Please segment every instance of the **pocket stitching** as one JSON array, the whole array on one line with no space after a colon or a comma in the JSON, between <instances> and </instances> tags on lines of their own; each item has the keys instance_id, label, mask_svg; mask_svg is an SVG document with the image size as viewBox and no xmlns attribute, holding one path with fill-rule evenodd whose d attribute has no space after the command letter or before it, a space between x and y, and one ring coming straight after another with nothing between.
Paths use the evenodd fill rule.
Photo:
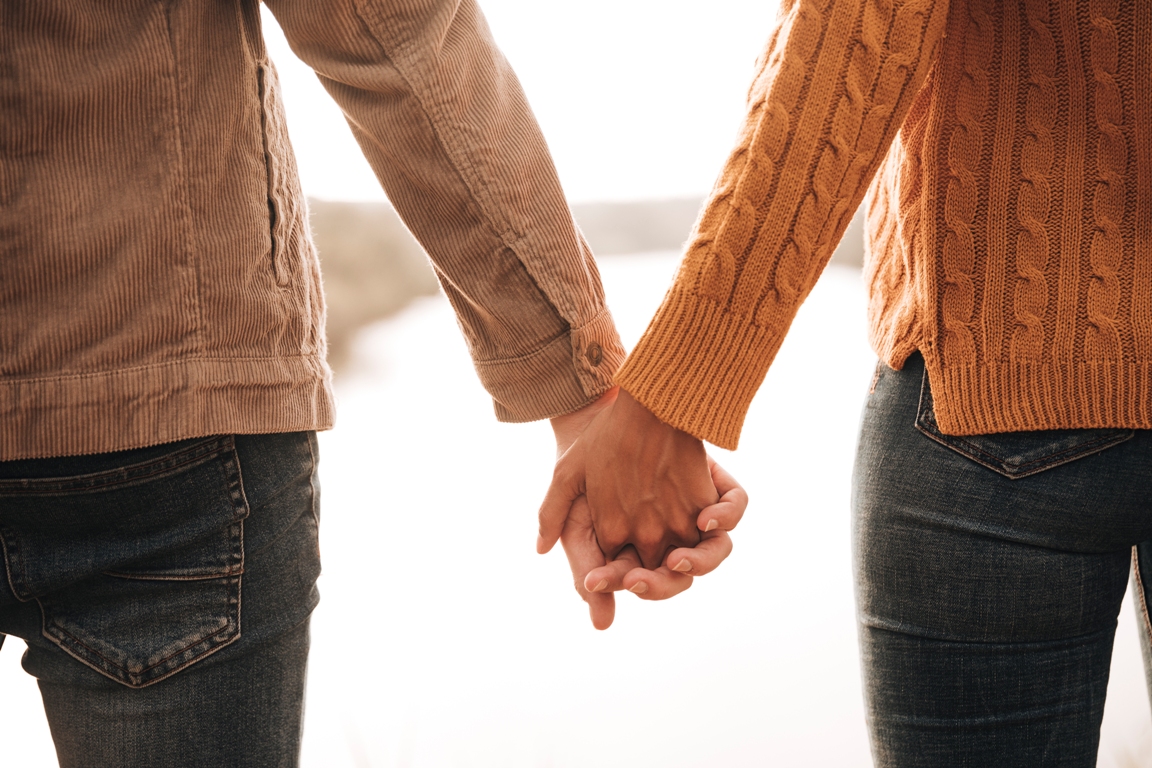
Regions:
<instances>
[{"instance_id":1,"label":"pocket stitching","mask_svg":"<svg viewBox=\"0 0 1152 768\"><path fill-rule=\"evenodd\" d=\"M1035 465L1057 466L1061 463L1069 463L1060 459L1069 454L1076 454L1086 456L1131 438L1130 434L1122 434L1099 438L1027 462L1016 464L1005 461L994 455L989 453L970 441L964 440L962 436L945 436L937 431L917 424L918 429L941 444L950 447L961 443L966 449L987 459L1013 468L1027 471ZM984 466L989 465L972 457ZM1051 462L1052 458L1058 461Z\"/></svg>"},{"instance_id":2,"label":"pocket stitching","mask_svg":"<svg viewBox=\"0 0 1152 768\"><path fill-rule=\"evenodd\" d=\"M240 576L228 577L235 582L231 586L231 598L236 604L236 617L234 622L226 619L224 627L209 635L201 637L137 672L132 672L122 664L110 658L55 622L50 622L41 598L34 598L40 610L42 619L42 635L55 644L79 662L115 681L133 688L143 688L170 677L218 650L240 639ZM207 645L205 650L157 677L145 680L145 674L198 646ZM69 645L78 646L105 663L98 664L71 649ZM213 639L230 631L230 635L220 642Z\"/></svg>"},{"instance_id":3,"label":"pocket stitching","mask_svg":"<svg viewBox=\"0 0 1152 768\"><path fill-rule=\"evenodd\" d=\"M141 481L146 481L194 464L207 462L234 448L234 437L230 435L219 438L212 438L164 456L137 464L101 472L62 478L42 478L14 480L0 480L0 495L50 495L63 492L74 493L78 492L101 491ZM92 484L101 479L107 479L107 482ZM135 474L147 469L152 470L142 474Z\"/></svg>"},{"instance_id":4,"label":"pocket stitching","mask_svg":"<svg viewBox=\"0 0 1152 768\"><path fill-rule=\"evenodd\" d=\"M27 597L23 602L35 600L41 612L42 622L41 634L79 662L110 679L131 688L143 688L172 676L241 638L242 577L245 563L243 520L248 516L249 508L243 486L242 473L233 435L221 438L214 438L153 461L135 465L139 469L158 461L171 460L189 451L205 449L199 463L221 459L227 474L226 486L233 505L233 534L238 540L240 562L213 576L156 578L150 579L156 581L206 581L226 579L228 583L224 626L210 634L201 636L136 672L93 647L55 620L51 620L40 596ZM176 663L172 668L146 679L148 673L199 647L204 647L185 661ZM195 457L172 467L184 467L197 461ZM117 578L133 579L133 576L104 573ZM11 563L5 550L5 565L10 571Z\"/></svg>"},{"instance_id":5,"label":"pocket stitching","mask_svg":"<svg viewBox=\"0 0 1152 768\"><path fill-rule=\"evenodd\" d=\"M138 573L129 573L114 571L102 571L102 575L120 579L146 581L182 581L186 582L197 581L207 581L215 579L244 575L243 566L229 566L225 571L217 573L191 576L175 576L159 573L142 572Z\"/></svg>"}]
</instances>

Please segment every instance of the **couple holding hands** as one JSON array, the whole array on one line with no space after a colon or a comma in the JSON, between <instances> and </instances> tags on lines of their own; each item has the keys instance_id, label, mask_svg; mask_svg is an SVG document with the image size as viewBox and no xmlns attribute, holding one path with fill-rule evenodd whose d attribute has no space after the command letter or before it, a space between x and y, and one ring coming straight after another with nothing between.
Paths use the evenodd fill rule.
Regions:
<instances>
[{"instance_id":1,"label":"couple holding hands","mask_svg":"<svg viewBox=\"0 0 1152 768\"><path fill-rule=\"evenodd\" d=\"M1151 630L1143 587L1152 577L1152 439L1152 5L1128 0L786 0L755 72L743 125L693 230L675 281L637 346L626 357L605 304L595 263L566 205L549 153L521 90L473 0L266 0L292 46L336 100L391 201L429 254L500 420L552 419L559 449L555 474L540 512L540 551L562 542L596 628L612 623L614 591L667 599L722 562L748 500L736 481L708 459L702 442L735 449L745 413L797 311L862 201L868 209L869 336L880 361L865 403L853 485L853 533L861 655L873 756L877 766L1094 766L1117 612L1132 572L1146 648ZM13 0L0 10L0 248L0 530L8 578L0 587L0 632L26 640L62 766L289 766L298 760L309 615L316 602L318 497L316 432L333 424L320 275L256 0Z\"/></svg>"}]
</instances>

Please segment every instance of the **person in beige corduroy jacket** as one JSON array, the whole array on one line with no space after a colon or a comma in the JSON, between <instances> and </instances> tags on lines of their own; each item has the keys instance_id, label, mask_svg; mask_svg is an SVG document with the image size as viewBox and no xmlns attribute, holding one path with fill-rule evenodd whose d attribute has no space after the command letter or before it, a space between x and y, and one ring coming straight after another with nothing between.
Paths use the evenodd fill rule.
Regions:
<instances>
[{"instance_id":1,"label":"person in beige corduroy jacket","mask_svg":"<svg viewBox=\"0 0 1152 768\"><path fill-rule=\"evenodd\" d=\"M0 539L11 581L0 589L0 630L29 642L29 670L38 670L62 765L111 764L157 749L200 728L204 764L248 764L240 752L276 748L295 761L308 613L315 602L316 432L333 426L333 401L325 350L322 282L286 128L277 75L261 40L259 0L6 0L0 7ZM665 424L612 385L624 354L603 294L595 262L567 207L549 153L521 90L472 0L267 0L296 54L310 65L341 109L392 203L427 251L501 421L552 419L562 454L594 417L616 402L637 409L626 437L676 441L674 484L642 516L618 517L617 528L639 550L617 566L646 576L650 598L671 597L723 560L746 499L734 480L707 462L701 441ZM600 629L612 622L612 590L584 588L584 575L607 561L581 501L565 541L579 589ZM227 687L212 676L228 673L250 685L247 717L228 717ZM190 614L190 595L219 587L221 619ZM678 544L692 557L668 568L663 554ZM295 549L271 567L269 541ZM148 604L141 590L163 591L166 606ZM221 549L208 557L197 546L218 539ZM171 703L198 701L194 717ZM210 723L227 720L229 739ZM109 730L86 726L101 717Z\"/></svg>"}]
</instances>

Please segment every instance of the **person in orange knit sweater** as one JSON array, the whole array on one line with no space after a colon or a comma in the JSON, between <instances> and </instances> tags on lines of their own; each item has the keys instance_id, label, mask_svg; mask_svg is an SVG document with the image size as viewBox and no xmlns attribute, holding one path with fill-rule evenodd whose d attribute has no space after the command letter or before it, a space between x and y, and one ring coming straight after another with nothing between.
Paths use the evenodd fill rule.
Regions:
<instances>
[{"instance_id":1,"label":"person in orange knit sweater","mask_svg":"<svg viewBox=\"0 0 1152 768\"><path fill-rule=\"evenodd\" d=\"M703 466L703 441L735 449L746 411L796 313L861 202L867 200L869 336L880 361L866 401L854 475L853 516L859 635L873 756L877 766L1095 766L1116 618L1132 569L1146 661L1151 630L1145 588L1152 576L1152 210L1152 3L1132 0L788 0L758 68L743 128L695 227L677 277L643 337L615 378L620 391L572 416L584 419L541 508L541 550L595 536L607 556L622 555L590 569L581 586L589 600L625 587L649 599L674 595L697 570L687 549L660 556L707 499L678 479Z\"/></svg>"}]
</instances>

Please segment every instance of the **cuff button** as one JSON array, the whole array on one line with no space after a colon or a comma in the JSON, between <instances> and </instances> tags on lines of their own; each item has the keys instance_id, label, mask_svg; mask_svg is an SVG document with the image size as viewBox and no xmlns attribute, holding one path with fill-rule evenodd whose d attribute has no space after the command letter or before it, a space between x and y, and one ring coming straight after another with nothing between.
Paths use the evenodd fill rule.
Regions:
<instances>
[{"instance_id":1,"label":"cuff button","mask_svg":"<svg viewBox=\"0 0 1152 768\"><path fill-rule=\"evenodd\" d=\"M597 343L593 342L588 347L586 351L585 356L589 363L594 367L599 366L603 358L603 354L601 346Z\"/></svg>"}]
</instances>

